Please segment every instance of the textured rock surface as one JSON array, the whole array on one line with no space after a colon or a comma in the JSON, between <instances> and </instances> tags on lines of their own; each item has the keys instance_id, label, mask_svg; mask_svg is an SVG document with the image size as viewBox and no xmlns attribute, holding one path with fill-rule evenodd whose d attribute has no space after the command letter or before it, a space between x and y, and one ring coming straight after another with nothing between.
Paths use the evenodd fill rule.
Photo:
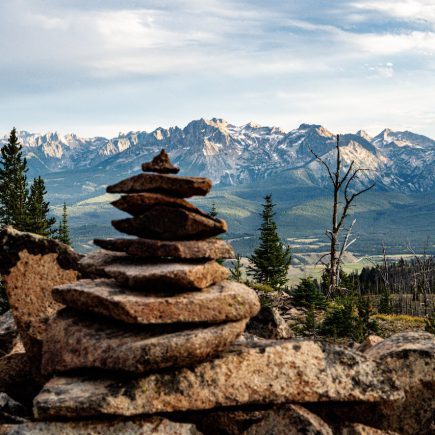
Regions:
<instances>
[{"instance_id":1,"label":"textured rock surface","mask_svg":"<svg viewBox=\"0 0 435 435\"><path fill-rule=\"evenodd\" d=\"M376 335L370 335L358 346L356 350L363 353L367 352L370 349L379 343L383 341L383 338Z\"/></svg>"},{"instance_id":2,"label":"textured rock surface","mask_svg":"<svg viewBox=\"0 0 435 435\"><path fill-rule=\"evenodd\" d=\"M63 309L51 320L44 345L42 367L44 373L60 372L80 368L94 368L139 373L151 370L175 366L177 367L189 365L212 357L227 347L242 333L246 324L246 320L204 327L177 324L149 326L127 325L101 318L92 321L69 309Z\"/></svg>"},{"instance_id":3,"label":"textured rock surface","mask_svg":"<svg viewBox=\"0 0 435 435\"><path fill-rule=\"evenodd\" d=\"M79 268L83 275L93 277L91 278L104 277L108 277L107 273L105 272L104 268L113 264L118 264L131 263L135 261L128 256L128 255L122 252L113 252L99 249L92 251L84 256L79 263Z\"/></svg>"},{"instance_id":4,"label":"textured rock surface","mask_svg":"<svg viewBox=\"0 0 435 435\"><path fill-rule=\"evenodd\" d=\"M208 217L208 215L184 199L155 193L139 193L135 194L124 195L111 203L113 206L134 216L138 216L149 210L150 207L155 206L164 206L176 208L182 208Z\"/></svg>"},{"instance_id":5,"label":"textured rock surface","mask_svg":"<svg viewBox=\"0 0 435 435\"><path fill-rule=\"evenodd\" d=\"M34 363L36 372L39 366L42 341L48 319L60 308L59 304L52 299L51 290L53 286L74 281L78 278L77 267L78 261L81 257L70 248L62 243L27 233L19 232L7 226L0 234L0 272L4 277L5 286L11 308L21 339L27 352Z\"/></svg>"},{"instance_id":6,"label":"textured rock surface","mask_svg":"<svg viewBox=\"0 0 435 435\"><path fill-rule=\"evenodd\" d=\"M53 286L77 280L78 273L74 270L65 270L58 265L56 253L41 255L32 255L25 250L19 253L20 259L4 279L10 305L14 315L21 338L29 358L39 361L42 341L45 334L48 320L62 305L54 301L51 295L51 290Z\"/></svg>"},{"instance_id":7,"label":"textured rock surface","mask_svg":"<svg viewBox=\"0 0 435 435\"><path fill-rule=\"evenodd\" d=\"M258 314L250 320L247 326L247 332L253 334L258 337L277 340L280 339L286 339L293 338L294 334L289 327L276 308L265 306L263 306Z\"/></svg>"},{"instance_id":8,"label":"textured rock surface","mask_svg":"<svg viewBox=\"0 0 435 435\"><path fill-rule=\"evenodd\" d=\"M215 323L245 319L255 315L260 307L259 301L255 291L242 284L230 281L225 281L200 291L183 293L167 296L149 293L127 292L113 280L82 280L75 283L64 285L53 289L53 296L55 300L70 307L103 315L128 323L145 324L185 322L206 322Z\"/></svg>"},{"instance_id":9,"label":"textured rock surface","mask_svg":"<svg viewBox=\"0 0 435 435\"><path fill-rule=\"evenodd\" d=\"M32 373L32 365L20 342L10 353L0 358L0 390L6 393L14 399L22 403L27 403L31 402L36 394L42 386L42 384Z\"/></svg>"},{"instance_id":10,"label":"textured rock surface","mask_svg":"<svg viewBox=\"0 0 435 435\"><path fill-rule=\"evenodd\" d=\"M10 352L18 340L18 331L11 310L8 310L7 312L0 316L0 357Z\"/></svg>"},{"instance_id":11,"label":"textured rock surface","mask_svg":"<svg viewBox=\"0 0 435 435\"><path fill-rule=\"evenodd\" d=\"M150 192L161 193L184 198L190 197L196 195L204 196L209 192L212 186L211 180L200 177L182 177L171 175L149 174L140 174L107 187L107 193L135 193Z\"/></svg>"},{"instance_id":12,"label":"textured rock surface","mask_svg":"<svg viewBox=\"0 0 435 435\"><path fill-rule=\"evenodd\" d=\"M279 435L298 435L302 434L311 435L333 435L331 428L319 417L302 407L297 405L291 405L279 410L273 410L266 412L261 421L252 425L249 429L242 433L245 435L264 435L268 434Z\"/></svg>"},{"instance_id":13,"label":"textured rock surface","mask_svg":"<svg viewBox=\"0 0 435 435\"><path fill-rule=\"evenodd\" d=\"M374 428L360 424L355 423L345 427L340 431L341 435L398 435L397 432L390 431L386 431Z\"/></svg>"},{"instance_id":14,"label":"textured rock surface","mask_svg":"<svg viewBox=\"0 0 435 435\"><path fill-rule=\"evenodd\" d=\"M235 254L231 246L225 241L218 239L208 239L197 241L161 241L149 239L97 239L93 242L98 246L106 250L123 252L131 256L150 258L173 258L182 260L185 259L207 259L234 258Z\"/></svg>"},{"instance_id":15,"label":"textured rock surface","mask_svg":"<svg viewBox=\"0 0 435 435\"><path fill-rule=\"evenodd\" d=\"M227 224L222 220L216 219L209 217L183 209L164 206L155 206L145 211L140 216L112 221L112 225L119 231L129 235L145 238L164 240L183 240L202 239L212 237L218 235L227 231Z\"/></svg>"},{"instance_id":16,"label":"textured rock surface","mask_svg":"<svg viewBox=\"0 0 435 435\"><path fill-rule=\"evenodd\" d=\"M429 333L419 332L408 332L397 334L384 340L367 351L365 355L380 361L388 367L396 371L398 380L405 392L406 399L392 404L380 404L377 412L370 414L374 421L374 426L395 431L406 434L425 434L430 433L434 409L433 400L435 396L435 336Z\"/></svg>"},{"instance_id":17,"label":"textured rock surface","mask_svg":"<svg viewBox=\"0 0 435 435\"><path fill-rule=\"evenodd\" d=\"M19 252L25 250L32 255L43 255L53 253L57 254L57 261L60 267L65 270L76 269L78 262L82 256L74 251L72 248L55 240L42 237L34 234L22 232L16 230L10 226L6 226L0 233L0 274L7 275L19 260Z\"/></svg>"},{"instance_id":18,"label":"textured rock surface","mask_svg":"<svg viewBox=\"0 0 435 435\"><path fill-rule=\"evenodd\" d=\"M136 264L114 264L104 268L105 272L121 284L145 292L158 290L195 289L202 289L227 278L229 270L213 261L203 263L176 263Z\"/></svg>"},{"instance_id":19,"label":"textured rock surface","mask_svg":"<svg viewBox=\"0 0 435 435\"><path fill-rule=\"evenodd\" d=\"M126 420L81 421L61 422L35 422L16 425L10 425L2 432L0 427L0 434L9 435L60 435L75 434L98 435L117 435L121 434L136 435L201 435L194 425L187 423L179 423L156 417L139 419Z\"/></svg>"},{"instance_id":20,"label":"textured rock surface","mask_svg":"<svg viewBox=\"0 0 435 435\"><path fill-rule=\"evenodd\" d=\"M153 158L151 162L147 162L141 165L144 172L153 172L167 174L171 174L169 173L175 174L179 172L179 168L173 165L170 160L168 155L164 149L157 155Z\"/></svg>"},{"instance_id":21,"label":"textured rock surface","mask_svg":"<svg viewBox=\"0 0 435 435\"><path fill-rule=\"evenodd\" d=\"M26 416L26 409L19 403L10 397L5 393L0 392L0 422L18 422L23 421Z\"/></svg>"},{"instance_id":22,"label":"textured rock surface","mask_svg":"<svg viewBox=\"0 0 435 435\"><path fill-rule=\"evenodd\" d=\"M217 408L216 410L204 411L192 414L189 415L188 421L192 421L202 433L209 435L239 435L255 423L261 421L270 408L264 409L261 408L253 410L248 408L235 409Z\"/></svg>"},{"instance_id":23,"label":"textured rock surface","mask_svg":"<svg viewBox=\"0 0 435 435\"><path fill-rule=\"evenodd\" d=\"M92 380L88 378L60 377L51 379L33 403L36 414L39 418L61 416L69 417L107 414L130 415L148 413L209 409L219 406L229 406L246 404L327 401L374 401L397 400L403 398L403 393L395 383L394 373L382 364L366 358L361 354L337 347L310 341L295 341L275 342L253 348L237 347L212 361L202 363L190 369L186 368L169 373L152 374L138 379L123 381L107 379Z\"/></svg>"}]
</instances>

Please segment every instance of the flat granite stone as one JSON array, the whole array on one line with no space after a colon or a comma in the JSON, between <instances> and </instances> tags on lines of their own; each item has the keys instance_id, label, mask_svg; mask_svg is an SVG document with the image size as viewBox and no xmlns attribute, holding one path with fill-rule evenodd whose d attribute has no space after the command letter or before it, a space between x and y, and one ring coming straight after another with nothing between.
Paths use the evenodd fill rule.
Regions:
<instances>
[{"instance_id":1,"label":"flat granite stone","mask_svg":"<svg viewBox=\"0 0 435 435\"><path fill-rule=\"evenodd\" d=\"M144 213L139 216L112 221L112 225L119 231L131 235L143 238L157 239L162 240L183 240L202 239L212 237L218 235L227 231L227 225L225 221L206 216L183 209L165 206L154 206L148 208Z\"/></svg>"},{"instance_id":2,"label":"flat granite stone","mask_svg":"<svg viewBox=\"0 0 435 435\"><path fill-rule=\"evenodd\" d=\"M209 192L212 186L212 182L208 178L198 177L184 177L172 175L156 174L143 173L132 177L107 187L107 193L132 193L153 192L166 194L183 198L185 198L197 195L204 196Z\"/></svg>"},{"instance_id":3,"label":"flat granite stone","mask_svg":"<svg viewBox=\"0 0 435 435\"><path fill-rule=\"evenodd\" d=\"M180 169L172 164L168 155L163 148L160 153L151 160L153 161L142 164L142 171L147 172L153 172L165 174L170 174L170 173L174 174L178 173Z\"/></svg>"},{"instance_id":4,"label":"flat granite stone","mask_svg":"<svg viewBox=\"0 0 435 435\"><path fill-rule=\"evenodd\" d=\"M10 306L20 337L37 375L41 354L42 340L44 336L48 319L61 307L51 296L52 287L77 280L79 276L78 267L78 262L82 256L74 251L68 246L56 240L46 238L33 234L18 231L9 226L5 226L0 233L0 273L3 278Z\"/></svg>"},{"instance_id":5,"label":"flat granite stone","mask_svg":"<svg viewBox=\"0 0 435 435\"><path fill-rule=\"evenodd\" d=\"M224 280L228 277L228 269L214 261L210 261L203 263L152 263L148 264L122 263L114 264L104 267L104 271L121 284L144 292L160 290L195 289L202 289Z\"/></svg>"},{"instance_id":6,"label":"flat granite stone","mask_svg":"<svg viewBox=\"0 0 435 435\"><path fill-rule=\"evenodd\" d=\"M190 368L185 368L170 372L149 374L136 379L122 380L118 378L56 377L49 381L34 401L34 413L37 418L72 417L90 417L98 415L134 415L138 414L208 409L229 406L298 402L337 401L369 402L403 400L403 392L395 381L395 372L377 361L369 359L362 354L341 347L309 340L291 340L238 346L211 361L207 361Z\"/></svg>"},{"instance_id":7,"label":"flat granite stone","mask_svg":"<svg viewBox=\"0 0 435 435\"><path fill-rule=\"evenodd\" d=\"M118 264L124 262L129 262L134 261L126 253L120 252L112 252L100 249L92 251L87 254L79 261L78 265L81 272L87 277L93 278L98 277L108 277L107 273L105 272L104 268L113 264Z\"/></svg>"},{"instance_id":8,"label":"flat granite stone","mask_svg":"<svg viewBox=\"0 0 435 435\"><path fill-rule=\"evenodd\" d=\"M255 291L244 285L233 281L225 281L202 290L198 291L165 296L157 294L127 291L113 280L102 279L98 280L81 280L74 284L55 287L52 292L55 300L67 306L80 310L84 310L116 319L124 322L136 324L153 324L183 322L200 322L217 323L244 319L254 316L260 309L259 299Z\"/></svg>"},{"instance_id":9,"label":"flat granite stone","mask_svg":"<svg viewBox=\"0 0 435 435\"><path fill-rule=\"evenodd\" d=\"M234 258L235 254L231 246L225 241L218 239L209 239L194 241L162 241L138 238L140 239L95 239L94 243L98 246L106 250L118 252L123 252L133 257L156 258L171 258L183 260L186 259L225 259Z\"/></svg>"},{"instance_id":10,"label":"flat granite stone","mask_svg":"<svg viewBox=\"0 0 435 435\"><path fill-rule=\"evenodd\" d=\"M103 435L119 435L119 434L132 435L202 435L192 424L175 422L159 417L146 418L107 420L74 421L64 422L32 422L15 425L9 425L3 433L0 426L0 434L5 435L65 435L70 434Z\"/></svg>"},{"instance_id":11,"label":"flat granite stone","mask_svg":"<svg viewBox=\"0 0 435 435\"><path fill-rule=\"evenodd\" d=\"M211 217L209 215L182 198L173 197L156 193L138 193L125 195L110 203L115 207L134 216L138 216L149 210L150 207L159 206L164 206L176 208L181 208L207 217Z\"/></svg>"},{"instance_id":12,"label":"flat granite stone","mask_svg":"<svg viewBox=\"0 0 435 435\"><path fill-rule=\"evenodd\" d=\"M165 325L131 325L102 318L89 319L84 315L67 308L60 311L51 319L43 346L42 371L47 374L75 369L101 369L137 373L170 367L180 367L190 365L211 358L229 346L244 330L247 320L243 320L210 326L177 324Z\"/></svg>"}]
</instances>

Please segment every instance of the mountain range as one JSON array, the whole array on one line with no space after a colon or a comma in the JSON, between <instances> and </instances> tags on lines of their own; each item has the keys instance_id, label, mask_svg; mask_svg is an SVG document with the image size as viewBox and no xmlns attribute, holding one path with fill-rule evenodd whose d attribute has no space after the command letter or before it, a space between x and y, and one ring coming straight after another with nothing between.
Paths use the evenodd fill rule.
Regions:
<instances>
[{"instance_id":1,"label":"mountain range","mask_svg":"<svg viewBox=\"0 0 435 435\"><path fill-rule=\"evenodd\" d=\"M210 120L201 119L193 121L184 127L158 128L151 132L142 131L123 134L111 139L102 137L82 138L75 134L61 135L57 133L38 134L21 131L19 136L29 163L30 172L43 175L72 170L92 170L93 174L108 171L118 177L139 170L140 164L149 159L161 149L165 148L175 163L179 165L185 173L210 177L218 185L237 185L268 179L296 179L305 183L323 186L327 183L326 173L315 159L311 150L330 162L334 155L335 135L320 125L304 124L288 132L276 127L261 126L251 123L241 126L236 126L224 120L214 118ZM372 137L362 130L355 133L341 135L342 155L346 165L355 160L356 166L369 169L362 174L361 183L375 181L378 190L402 192L423 192L435 190L435 140L409 131L394 131L386 129ZM0 145L7 140L6 136L0 140Z\"/></svg>"},{"instance_id":2,"label":"mountain range","mask_svg":"<svg viewBox=\"0 0 435 435\"><path fill-rule=\"evenodd\" d=\"M330 224L330 187L325 168L316 161L312 151L327 161L333 162L336 135L320 125L304 124L288 132L276 127L261 126L251 123L238 127L221 119L195 120L184 127L158 128L151 132L128 132L111 139L102 137L84 138L74 134L62 135L55 133L41 134L18 132L29 164L29 178L41 174L46 181L48 195L53 211L60 216L63 202L67 202L71 229L76 248L82 251L93 249L92 241L93 237L110 237L116 234L110 224L110 220L123 214L110 205L111 196L105 193L105 186L139 172L141 164L149 160L163 148L167 150L174 163L181 167L180 175L206 176L214 180L214 188L206 198L193 198L193 202L207 210L214 201L220 216L227 220L230 229L227 235L238 253L249 254L256 244L260 210L264 195L272 192L276 206L276 217L281 236L302 253L326 250L324 231ZM391 253L408 253L406 246L410 242L416 250L435 252L434 236L435 194L435 140L412 132L386 129L373 137L362 131L340 135L341 151L345 166L354 160L357 167L369 169L363 172L356 188L376 182L375 189L359 197L351 213L358 220L353 232L359 239L353 246L354 253L363 255L379 253L383 242ZM0 146L7 141L7 136L0 139Z\"/></svg>"}]
</instances>

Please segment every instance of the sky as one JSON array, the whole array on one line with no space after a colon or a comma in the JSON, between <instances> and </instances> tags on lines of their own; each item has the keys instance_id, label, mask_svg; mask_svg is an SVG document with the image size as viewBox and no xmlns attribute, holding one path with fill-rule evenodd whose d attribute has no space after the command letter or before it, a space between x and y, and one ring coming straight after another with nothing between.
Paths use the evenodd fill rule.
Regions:
<instances>
[{"instance_id":1,"label":"sky","mask_svg":"<svg viewBox=\"0 0 435 435\"><path fill-rule=\"evenodd\" d=\"M151 131L158 127L184 126L193 119L218 117L237 125L251 122L290 130L302 123L320 124L337 134L365 129L372 135L387 127L397 130L409 130L435 138L435 0L250 0L0 0L0 135L13 128L35 132L58 131L62 133L74 132L86 136L114 136L121 132L142 130Z\"/></svg>"}]
</instances>

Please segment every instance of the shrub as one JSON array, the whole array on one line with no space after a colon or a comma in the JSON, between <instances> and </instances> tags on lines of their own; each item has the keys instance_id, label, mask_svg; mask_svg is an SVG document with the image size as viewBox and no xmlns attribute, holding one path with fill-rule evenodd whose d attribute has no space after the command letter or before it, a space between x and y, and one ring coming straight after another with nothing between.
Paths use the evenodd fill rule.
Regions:
<instances>
[{"instance_id":1,"label":"shrub","mask_svg":"<svg viewBox=\"0 0 435 435\"><path fill-rule=\"evenodd\" d=\"M273 292L275 291L273 287L267 284L265 284L254 282L250 282L248 283L247 283L250 287L260 292L268 293Z\"/></svg>"},{"instance_id":2,"label":"shrub","mask_svg":"<svg viewBox=\"0 0 435 435\"><path fill-rule=\"evenodd\" d=\"M351 295L336 299L330 306L321 325L320 331L322 335L340 338L349 337L356 341L362 341L368 335L377 331L377 326L376 322L370 319L370 313L367 303L362 299L351 294Z\"/></svg>"}]
</instances>

